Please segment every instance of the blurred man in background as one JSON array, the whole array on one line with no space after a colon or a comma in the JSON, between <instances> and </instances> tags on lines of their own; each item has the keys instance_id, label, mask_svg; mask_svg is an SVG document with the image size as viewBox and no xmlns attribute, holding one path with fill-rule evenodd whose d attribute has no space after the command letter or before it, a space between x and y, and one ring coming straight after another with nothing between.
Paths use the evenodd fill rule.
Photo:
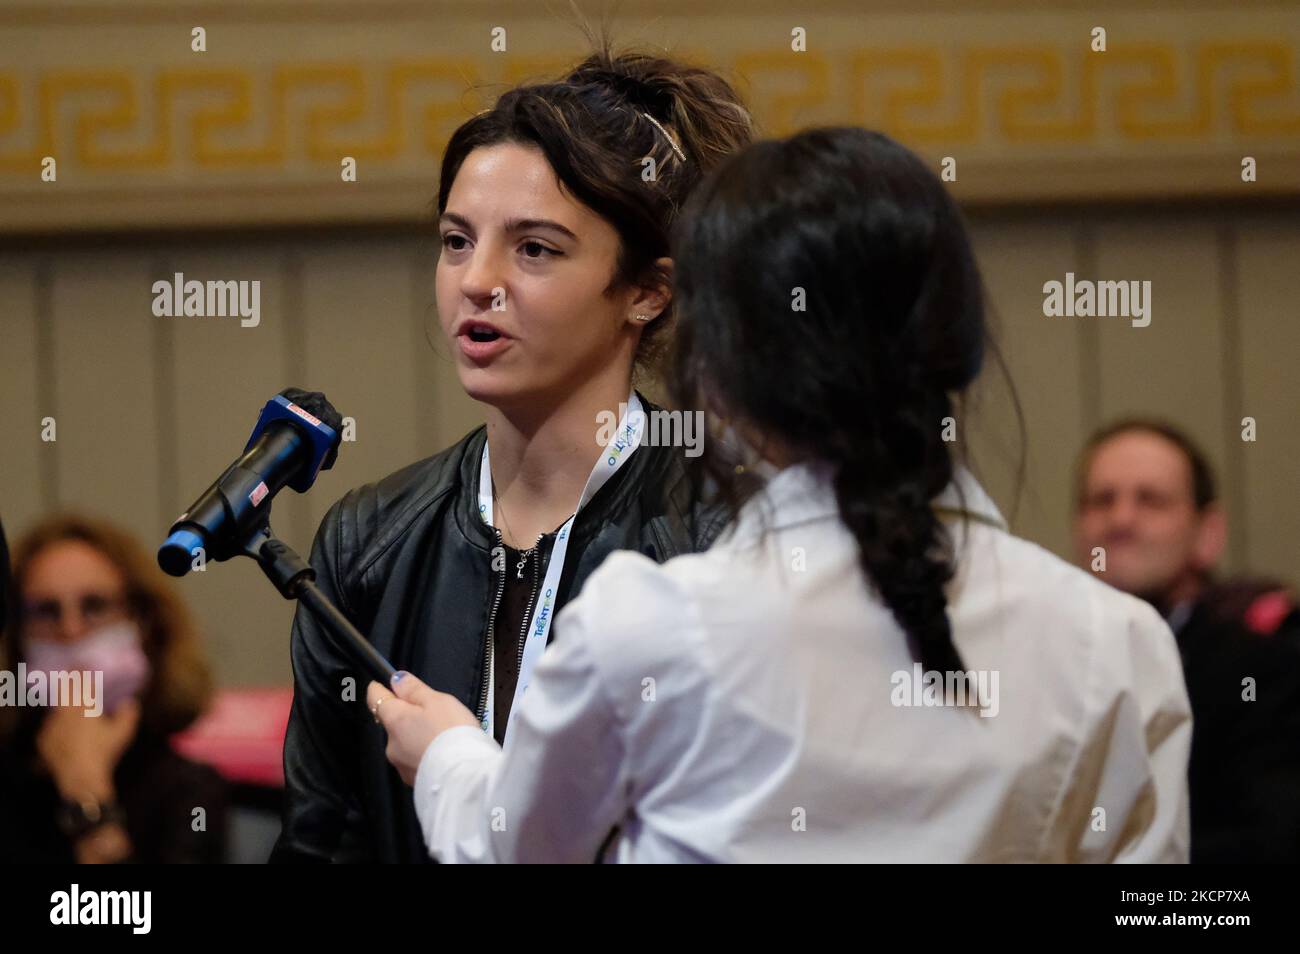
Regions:
<instances>
[{"instance_id":1,"label":"blurred man in background","mask_svg":"<svg viewBox=\"0 0 1300 954\"><path fill-rule=\"evenodd\" d=\"M1079 462L1074 532L1078 562L1112 585L1149 601L1165 616L1178 641L1193 712L1193 739L1189 775L1193 862L1300 861L1300 616L1294 597L1281 583L1265 580L1220 580L1213 573L1226 543L1227 523L1217 500L1214 477L1204 454L1179 430L1159 420L1129 419L1105 427L1087 442Z\"/></svg>"}]
</instances>

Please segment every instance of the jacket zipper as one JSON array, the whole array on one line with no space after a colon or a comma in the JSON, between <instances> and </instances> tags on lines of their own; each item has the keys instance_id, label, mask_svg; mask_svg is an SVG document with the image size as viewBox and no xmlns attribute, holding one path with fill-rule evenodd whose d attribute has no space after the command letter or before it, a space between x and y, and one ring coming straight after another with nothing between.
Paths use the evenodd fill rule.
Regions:
<instances>
[{"instance_id":1,"label":"jacket zipper","mask_svg":"<svg viewBox=\"0 0 1300 954\"><path fill-rule=\"evenodd\" d=\"M483 680L476 714L481 725L487 717L487 701L490 681L493 677L492 668L495 620L504 590L506 569L504 565L501 570L490 614L484 649ZM506 553L500 529L493 528L497 544L503 557Z\"/></svg>"},{"instance_id":2,"label":"jacket zipper","mask_svg":"<svg viewBox=\"0 0 1300 954\"><path fill-rule=\"evenodd\" d=\"M527 637L527 632L539 586L540 563L541 559L540 546L545 534L539 534L534 546L535 559L533 563L533 588L523 614L522 626L517 649L517 674L521 672L525 641Z\"/></svg>"},{"instance_id":3,"label":"jacket zipper","mask_svg":"<svg viewBox=\"0 0 1300 954\"><path fill-rule=\"evenodd\" d=\"M489 681L494 677L493 666L496 618L502 598L508 569L503 565L500 575L490 614L484 652L483 681L476 714L481 725L486 718ZM531 615L533 605L539 586L540 551L533 567L533 589L524 611L518 648L517 673L522 666L524 641ZM499 529L493 528L497 543L504 557L505 550L503 538ZM533 550L537 549L545 535L539 534Z\"/></svg>"}]
</instances>

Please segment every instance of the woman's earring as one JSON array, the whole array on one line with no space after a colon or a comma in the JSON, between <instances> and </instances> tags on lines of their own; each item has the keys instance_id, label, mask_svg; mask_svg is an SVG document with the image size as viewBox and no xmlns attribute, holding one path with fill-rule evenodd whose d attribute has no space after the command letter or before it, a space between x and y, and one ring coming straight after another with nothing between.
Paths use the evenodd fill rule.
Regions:
<instances>
[{"instance_id":1,"label":"woman's earring","mask_svg":"<svg viewBox=\"0 0 1300 954\"><path fill-rule=\"evenodd\" d=\"M649 315L639 314L634 316L637 321L645 322L650 320L654 316Z\"/></svg>"}]
</instances>

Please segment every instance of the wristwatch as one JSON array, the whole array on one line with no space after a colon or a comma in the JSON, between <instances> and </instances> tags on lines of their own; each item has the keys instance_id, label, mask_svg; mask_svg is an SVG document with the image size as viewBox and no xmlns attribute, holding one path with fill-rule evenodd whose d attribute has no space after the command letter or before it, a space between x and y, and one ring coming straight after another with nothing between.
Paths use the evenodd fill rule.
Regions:
<instances>
[{"instance_id":1,"label":"wristwatch","mask_svg":"<svg viewBox=\"0 0 1300 954\"><path fill-rule=\"evenodd\" d=\"M125 824L125 815L115 800L102 801L92 796L87 795L79 799L63 799L56 814L56 821L61 831L73 841L77 841L93 830L107 824Z\"/></svg>"}]
</instances>

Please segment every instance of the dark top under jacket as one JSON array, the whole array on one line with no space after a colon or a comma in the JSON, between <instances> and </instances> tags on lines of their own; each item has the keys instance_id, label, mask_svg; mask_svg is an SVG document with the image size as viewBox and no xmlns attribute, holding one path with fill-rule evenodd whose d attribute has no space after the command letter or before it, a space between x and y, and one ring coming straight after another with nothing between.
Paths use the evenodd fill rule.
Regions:
<instances>
[{"instance_id":1,"label":"dark top under jacket","mask_svg":"<svg viewBox=\"0 0 1300 954\"><path fill-rule=\"evenodd\" d=\"M479 516L477 490L486 429L481 426L450 448L377 482L349 492L328 511L316 536L311 559L320 588L395 667L409 671L434 688L452 694L482 719L486 699L485 670L487 641L507 567L503 559L493 568L492 551L502 540ZM302 607L293 621L291 653L296 688L284 748L286 795L282 832L271 861L428 862L410 790L385 759L386 736L365 705L368 678ZM614 550L637 550L657 562L707 548L726 522L720 510L702 507L691 495L682 448L642 445L581 511L573 527L565 569L558 585L556 612L577 595L586 579ZM647 413L658 410L642 398Z\"/></svg>"},{"instance_id":2,"label":"dark top under jacket","mask_svg":"<svg viewBox=\"0 0 1300 954\"><path fill-rule=\"evenodd\" d=\"M494 704L494 738L503 745L522 659L523 636L537 602L537 595L548 568L557 533L553 531L540 537L534 547L520 551L505 544L505 584L494 628L495 691Z\"/></svg>"}]
</instances>

